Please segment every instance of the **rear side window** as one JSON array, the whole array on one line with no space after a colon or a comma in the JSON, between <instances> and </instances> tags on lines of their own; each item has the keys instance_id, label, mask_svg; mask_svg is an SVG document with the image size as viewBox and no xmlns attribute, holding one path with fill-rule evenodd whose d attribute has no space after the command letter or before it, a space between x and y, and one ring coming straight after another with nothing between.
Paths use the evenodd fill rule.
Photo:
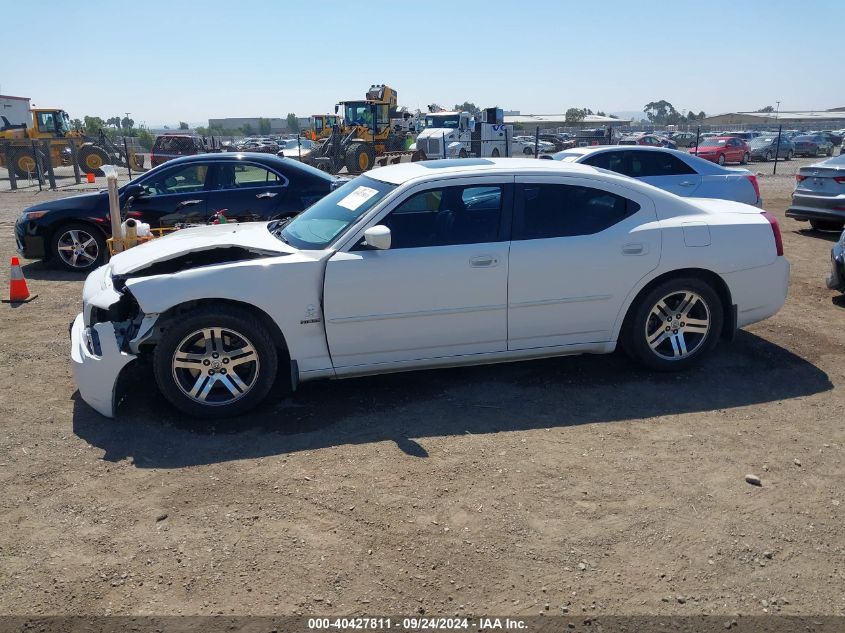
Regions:
<instances>
[{"instance_id":1,"label":"rear side window","mask_svg":"<svg viewBox=\"0 0 845 633\"><path fill-rule=\"evenodd\" d=\"M647 177L682 175L695 174L695 170L679 158L667 152L632 151L629 158L630 162L626 174L634 178Z\"/></svg>"},{"instance_id":2,"label":"rear side window","mask_svg":"<svg viewBox=\"0 0 845 633\"><path fill-rule=\"evenodd\" d=\"M640 208L637 203L607 191L583 186L555 184L525 184L517 194L513 231L513 240L525 240L587 235L598 233L616 224L637 212Z\"/></svg>"}]
</instances>

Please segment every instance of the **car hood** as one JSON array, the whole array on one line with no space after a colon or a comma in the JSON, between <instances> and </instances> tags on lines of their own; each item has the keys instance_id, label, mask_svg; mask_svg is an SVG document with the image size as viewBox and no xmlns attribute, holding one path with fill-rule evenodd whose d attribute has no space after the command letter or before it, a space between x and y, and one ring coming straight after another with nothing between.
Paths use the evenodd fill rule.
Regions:
<instances>
[{"instance_id":1,"label":"car hood","mask_svg":"<svg viewBox=\"0 0 845 633\"><path fill-rule=\"evenodd\" d=\"M234 261L239 253L243 253L243 258L259 256L272 257L299 252L273 236L267 228L268 222L251 222L203 226L177 230L163 237L155 239L118 254L111 259L109 266L114 276L130 275L160 263L205 251L219 250L226 253L226 258L221 261ZM205 264L216 263L205 258Z\"/></svg>"},{"instance_id":2,"label":"car hood","mask_svg":"<svg viewBox=\"0 0 845 633\"><path fill-rule=\"evenodd\" d=\"M99 192L77 195L50 201L41 202L31 206L23 211L44 210L48 211L71 210L83 210L94 209L101 205L108 208L108 200L107 191L104 190Z\"/></svg>"}]
</instances>

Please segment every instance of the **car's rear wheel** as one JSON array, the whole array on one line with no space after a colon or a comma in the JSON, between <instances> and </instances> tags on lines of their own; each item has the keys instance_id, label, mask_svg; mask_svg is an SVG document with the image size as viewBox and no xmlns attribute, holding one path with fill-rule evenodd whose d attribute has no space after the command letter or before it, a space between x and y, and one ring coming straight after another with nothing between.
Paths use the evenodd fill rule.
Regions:
<instances>
[{"instance_id":1,"label":"car's rear wheel","mask_svg":"<svg viewBox=\"0 0 845 633\"><path fill-rule=\"evenodd\" d=\"M724 166L725 162L725 156L724 154L720 154L717 161L720 166Z\"/></svg>"},{"instance_id":2,"label":"car's rear wheel","mask_svg":"<svg viewBox=\"0 0 845 633\"><path fill-rule=\"evenodd\" d=\"M786 156L785 159L787 161L791 161L794 155L793 151L789 150L791 151L788 151Z\"/></svg>"},{"instance_id":3,"label":"car's rear wheel","mask_svg":"<svg viewBox=\"0 0 845 633\"><path fill-rule=\"evenodd\" d=\"M177 408L190 415L202 418L218 418L235 416L249 411L263 400L274 383L277 371L277 351L269 334L259 319L246 310L231 306L199 308L183 316L166 329L154 352L154 368L156 381L162 394Z\"/></svg>"},{"instance_id":4,"label":"car's rear wheel","mask_svg":"<svg viewBox=\"0 0 845 633\"><path fill-rule=\"evenodd\" d=\"M845 226L845 223L841 222L834 221L814 220L810 220L810 225L814 230L825 231L842 231Z\"/></svg>"},{"instance_id":5,"label":"car's rear wheel","mask_svg":"<svg viewBox=\"0 0 845 633\"><path fill-rule=\"evenodd\" d=\"M660 371L679 371L697 363L717 344L723 322L723 306L718 294L705 281L695 278L678 278L668 280L658 285L641 297L632 307L623 334L623 346L630 355L652 369Z\"/></svg>"},{"instance_id":6,"label":"car's rear wheel","mask_svg":"<svg viewBox=\"0 0 845 633\"><path fill-rule=\"evenodd\" d=\"M831 147L827 150L826 155L826 156L831 157L833 154L833 148Z\"/></svg>"},{"instance_id":7,"label":"car's rear wheel","mask_svg":"<svg viewBox=\"0 0 845 633\"><path fill-rule=\"evenodd\" d=\"M763 157L763 162L767 162L771 160L772 160L772 153L767 151Z\"/></svg>"},{"instance_id":8,"label":"car's rear wheel","mask_svg":"<svg viewBox=\"0 0 845 633\"><path fill-rule=\"evenodd\" d=\"M76 272L88 272L104 261L106 250L106 241L104 235L97 229L82 223L70 223L61 226L54 230L50 239L50 244L54 262L60 267L66 270Z\"/></svg>"}]
</instances>

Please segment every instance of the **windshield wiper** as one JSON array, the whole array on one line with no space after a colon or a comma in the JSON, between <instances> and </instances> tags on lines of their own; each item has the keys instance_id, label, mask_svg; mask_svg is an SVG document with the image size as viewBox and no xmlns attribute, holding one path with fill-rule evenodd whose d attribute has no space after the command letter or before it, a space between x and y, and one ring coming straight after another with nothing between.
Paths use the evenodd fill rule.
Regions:
<instances>
[{"instance_id":1,"label":"windshield wiper","mask_svg":"<svg viewBox=\"0 0 845 633\"><path fill-rule=\"evenodd\" d=\"M290 222L293 218L291 216L286 218L280 219L273 221L268 225L268 229L274 237L278 238L286 244L289 244L289 241L282 235L282 231Z\"/></svg>"}]
</instances>

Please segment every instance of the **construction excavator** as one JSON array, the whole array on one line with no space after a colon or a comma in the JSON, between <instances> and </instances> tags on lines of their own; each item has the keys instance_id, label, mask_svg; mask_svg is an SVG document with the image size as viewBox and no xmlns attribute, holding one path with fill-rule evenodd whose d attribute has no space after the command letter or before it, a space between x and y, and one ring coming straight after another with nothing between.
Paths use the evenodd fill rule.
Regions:
<instances>
[{"instance_id":1,"label":"construction excavator","mask_svg":"<svg viewBox=\"0 0 845 633\"><path fill-rule=\"evenodd\" d=\"M97 138L86 137L82 132L71 128L69 115L62 109L31 108L32 125L9 123L5 116L0 116L0 166L14 171L17 177L24 178L36 172L36 157L33 151L33 141L37 141L36 146L40 152L46 140L49 150L49 159L53 167L72 164L74 154L80 170L87 174L102 175L101 166L108 164L143 170L144 164L143 156L115 144L100 130Z\"/></svg>"},{"instance_id":2,"label":"construction excavator","mask_svg":"<svg viewBox=\"0 0 845 633\"><path fill-rule=\"evenodd\" d=\"M338 124L338 116L336 115L312 115L310 118L310 127L302 133L303 137L309 140L317 142L324 140L331 136L333 127Z\"/></svg>"}]
</instances>

